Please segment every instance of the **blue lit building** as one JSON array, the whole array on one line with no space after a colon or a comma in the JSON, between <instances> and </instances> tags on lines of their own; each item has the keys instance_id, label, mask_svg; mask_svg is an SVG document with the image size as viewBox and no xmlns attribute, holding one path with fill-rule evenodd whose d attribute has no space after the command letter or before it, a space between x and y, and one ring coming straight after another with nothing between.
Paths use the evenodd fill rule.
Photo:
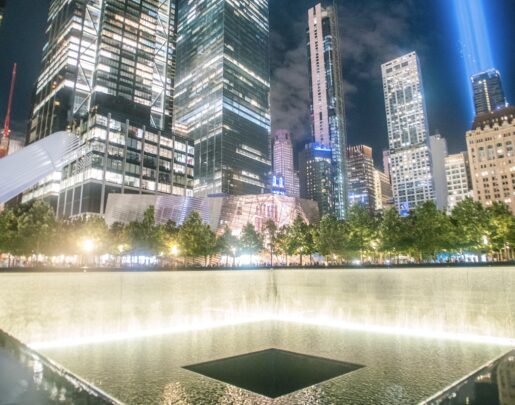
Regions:
<instances>
[{"instance_id":1,"label":"blue lit building","mask_svg":"<svg viewBox=\"0 0 515 405\"><path fill-rule=\"evenodd\" d=\"M328 175L330 183L332 201L330 205L335 215L342 220L345 216L348 204L346 148L346 137L344 107L344 97L341 74L340 40L337 11L335 6L324 6L318 4L308 11L308 19L307 42L310 94L310 110L313 140L317 143L332 149L332 158L331 171Z\"/></svg>"},{"instance_id":2,"label":"blue lit building","mask_svg":"<svg viewBox=\"0 0 515 405\"><path fill-rule=\"evenodd\" d=\"M178 3L177 65L174 104L174 128L195 142L195 171L194 192L197 197L223 193L231 195L259 194L265 193L271 168L270 133L270 112L269 21L268 0L241 0L237 1L221 0L185 0Z\"/></svg>"},{"instance_id":3,"label":"blue lit building","mask_svg":"<svg viewBox=\"0 0 515 405\"><path fill-rule=\"evenodd\" d=\"M471 79L473 91L473 96L476 115L484 114L494 112L507 106L507 103L503 88L499 71L495 69L491 69L472 76Z\"/></svg>"},{"instance_id":4,"label":"blue lit building","mask_svg":"<svg viewBox=\"0 0 515 405\"><path fill-rule=\"evenodd\" d=\"M328 214L334 214L334 200L333 195L332 172L333 159L331 147L317 143L309 143L299 155L300 189L301 198L316 201L318 205L321 216Z\"/></svg>"},{"instance_id":5,"label":"blue lit building","mask_svg":"<svg viewBox=\"0 0 515 405\"><path fill-rule=\"evenodd\" d=\"M373 213L376 209L376 200L381 197L376 195L375 172L372 149L368 146L364 145L360 145L347 148L348 168L349 196L349 206L358 205L368 209Z\"/></svg>"}]
</instances>

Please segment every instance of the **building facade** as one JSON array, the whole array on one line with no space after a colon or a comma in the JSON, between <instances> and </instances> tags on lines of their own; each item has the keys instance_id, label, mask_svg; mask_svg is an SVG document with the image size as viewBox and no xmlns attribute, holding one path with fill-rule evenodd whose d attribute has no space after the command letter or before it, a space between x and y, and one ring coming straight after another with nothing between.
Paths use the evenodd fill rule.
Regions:
<instances>
[{"instance_id":1,"label":"building facade","mask_svg":"<svg viewBox=\"0 0 515 405\"><path fill-rule=\"evenodd\" d=\"M437 207L441 210L444 210L447 206L448 193L447 192L447 180L445 168L445 160L448 155L447 140L440 135L432 135L429 140L430 142L431 157L432 161L433 173L435 192L435 199Z\"/></svg>"},{"instance_id":2,"label":"building facade","mask_svg":"<svg viewBox=\"0 0 515 405\"><path fill-rule=\"evenodd\" d=\"M228 227L234 235L239 236L243 228L249 223L253 225L258 232L263 232L268 221L272 220L278 228L291 225L298 215L308 224L315 224L319 222L320 218L316 202L292 197L268 194L256 195L234 196L192 197L168 196L151 196L111 194L108 200L105 219L107 224L111 225L116 222L128 223L132 221L141 221L146 210L151 206L155 206L155 218L157 223L165 224L170 220L180 226L192 212L198 212L205 223L210 225L211 229L220 234Z\"/></svg>"},{"instance_id":3,"label":"building facade","mask_svg":"<svg viewBox=\"0 0 515 405\"><path fill-rule=\"evenodd\" d=\"M392 189L389 176L385 172L375 169L374 172L374 181L376 200L375 210L379 212L379 211L383 211L393 206L394 206L393 199Z\"/></svg>"},{"instance_id":4,"label":"building facade","mask_svg":"<svg viewBox=\"0 0 515 405\"><path fill-rule=\"evenodd\" d=\"M466 136L473 190L473 196L475 200L481 202L486 208L496 202L504 203L511 208L511 212L515 212L515 156L514 152L515 138L515 107L510 107L476 118L472 130L467 132Z\"/></svg>"},{"instance_id":5,"label":"building facade","mask_svg":"<svg viewBox=\"0 0 515 405\"><path fill-rule=\"evenodd\" d=\"M25 195L23 201L39 198L47 199L56 207L60 215L73 215L103 212L108 192L165 193L178 192L185 195L191 187L191 171L186 161L175 177L174 159L183 153L187 162L188 147L187 140L172 135L173 94L175 70L176 4L174 0L136 2L129 0L94 0L86 1L52 0L50 4L47 31L47 42L43 50L42 68L36 85L27 143L32 143L57 131L68 130L79 135L85 145L78 159L61 173L55 173ZM181 149L175 150L175 143Z\"/></svg>"},{"instance_id":6,"label":"building facade","mask_svg":"<svg viewBox=\"0 0 515 405\"><path fill-rule=\"evenodd\" d=\"M332 172L330 176L334 212L338 218L344 218L348 203L346 149L347 142L346 138L344 100L341 72L340 40L337 11L335 6L324 6L318 4L308 11L307 45L310 93L310 110L313 140L316 144L330 147L332 151Z\"/></svg>"},{"instance_id":7,"label":"building facade","mask_svg":"<svg viewBox=\"0 0 515 405\"><path fill-rule=\"evenodd\" d=\"M292 197L300 197L300 191L299 178L294 167L294 152L291 134L285 130L277 130L274 135L273 140L273 173L276 178L283 178L284 184L285 194Z\"/></svg>"},{"instance_id":8,"label":"building facade","mask_svg":"<svg viewBox=\"0 0 515 405\"><path fill-rule=\"evenodd\" d=\"M500 72L495 69L491 69L474 75L471 78L475 111L476 115L494 112L497 110L507 107L507 103L502 84Z\"/></svg>"},{"instance_id":9,"label":"building facade","mask_svg":"<svg viewBox=\"0 0 515 405\"><path fill-rule=\"evenodd\" d=\"M421 203L435 200L431 155L428 136L429 132L420 64L416 53L412 52L382 65L382 72L389 142L390 157L389 157L392 186L396 206L400 213L404 215Z\"/></svg>"},{"instance_id":10,"label":"building facade","mask_svg":"<svg viewBox=\"0 0 515 405\"><path fill-rule=\"evenodd\" d=\"M318 205L319 209L321 215L334 214L334 205L332 182L331 173L332 175L332 151L330 147L314 143L309 143L299 155L300 189L301 198L315 201Z\"/></svg>"},{"instance_id":11,"label":"building facade","mask_svg":"<svg viewBox=\"0 0 515 405\"><path fill-rule=\"evenodd\" d=\"M347 148L347 166L348 170L349 206L359 205L368 209L372 212L376 210L376 194L375 173L372 148L364 145L360 145Z\"/></svg>"},{"instance_id":12,"label":"building facade","mask_svg":"<svg viewBox=\"0 0 515 405\"><path fill-rule=\"evenodd\" d=\"M467 198L472 198L472 185L470 173L468 156L467 152L461 152L461 153L450 155L445 158L445 167L448 197L447 208L448 212L451 212L456 206L458 204Z\"/></svg>"},{"instance_id":13,"label":"building facade","mask_svg":"<svg viewBox=\"0 0 515 405\"><path fill-rule=\"evenodd\" d=\"M265 193L271 168L270 131L270 107L269 27L268 0L241 0L237 2L226 0L214 0L198 1L187 0L179 2L178 14L177 67L175 102L175 123L195 144L195 195L200 196L222 193L232 195Z\"/></svg>"}]
</instances>

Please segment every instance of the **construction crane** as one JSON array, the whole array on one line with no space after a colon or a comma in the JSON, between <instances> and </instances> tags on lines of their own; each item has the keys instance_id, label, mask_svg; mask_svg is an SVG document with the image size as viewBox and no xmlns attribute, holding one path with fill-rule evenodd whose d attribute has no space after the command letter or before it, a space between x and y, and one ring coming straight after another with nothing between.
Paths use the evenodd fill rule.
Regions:
<instances>
[{"instance_id":1,"label":"construction crane","mask_svg":"<svg viewBox=\"0 0 515 405\"><path fill-rule=\"evenodd\" d=\"M9 140L10 128L11 116L12 104L14 93L17 69L17 64L15 63L13 67L11 82L10 86L10 90L8 102L7 111L5 118L2 138L0 142L0 159L8 154L9 146Z\"/></svg>"}]
</instances>

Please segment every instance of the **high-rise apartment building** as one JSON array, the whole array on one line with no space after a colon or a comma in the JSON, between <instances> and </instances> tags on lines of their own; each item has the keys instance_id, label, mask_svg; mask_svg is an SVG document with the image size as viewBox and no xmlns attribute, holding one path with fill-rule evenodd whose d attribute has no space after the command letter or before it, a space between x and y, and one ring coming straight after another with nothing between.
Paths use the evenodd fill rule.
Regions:
<instances>
[{"instance_id":1,"label":"high-rise apartment building","mask_svg":"<svg viewBox=\"0 0 515 405\"><path fill-rule=\"evenodd\" d=\"M349 193L349 206L359 205L368 209L372 212L376 210L376 190L373 155L372 148L364 145L357 145L359 146L347 147L347 154L348 181Z\"/></svg>"},{"instance_id":2,"label":"high-rise apartment building","mask_svg":"<svg viewBox=\"0 0 515 405\"><path fill-rule=\"evenodd\" d=\"M461 152L461 153L450 155L445 158L445 166L448 195L447 209L450 213L459 203L467 198L472 197L472 185L469 168L468 156L467 152Z\"/></svg>"},{"instance_id":3,"label":"high-rise apartment building","mask_svg":"<svg viewBox=\"0 0 515 405\"><path fill-rule=\"evenodd\" d=\"M282 178L284 182L285 195L293 197L300 197L299 182L299 178L294 167L294 154L292 138L290 133L285 130L277 130L274 135L273 140L273 173L276 178Z\"/></svg>"},{"instance_id":4,"label":"high-rise apartment building","mask_svg":"<svg viewBox=\"0 0 515 405\"><path fill-rule=\"evenodd\" d=\"M299 155L300 189L301 198L312 200L318 202L319 211L321 216L335 213L333 205L334 201L332 197L332 180L331 176L332 170L332 150L329 146L313 143L309 143Z\"/></svg>"},{"instance_id":5,"label":"high-rise apartment building","mask_svg":"<svg viewBox=\"0 0 515 405\"><path fill-rule=\"evenodd\" d=\"M427 117L421 71L419 60L414 51L382 65L382 73L388 131L390 156L390 172L394 197L397 208L401 214L405 215L419 204L428 201L434 201L435 196L432 172L431 152L429 146Z\"/></svg>"},{"instance_id":6,"label":"high-rise apartment building","mask_svg":"<svg viewBox=\"0 0 515 405\"><path fill-rule=\"evenodd\" d=\"M82 155L61 173L54 174L24 196L25 201L35 198L46 198L56 205L58 214L67 216L89 213L103 213L108 193L113 192L147 194L158 193L187 195L192 186L192 146L184 139L171 133L175 67L176 9L175 0L145 1L119 0L52 0L50 4L47 31L47 42L43 50L42 69L37 81L27 142L32 143L57 131L69 130L80 135L84 145Z\"/></svg>"},{"instance_id":7,"label":"high-rise apartment building","mask_svg":"<svg viewBox=\"0 0 515 405\"><path fill-rule=\"evenodd\" d=\"M488 113L507 107L507 103L503 88L500 74L498 70L494 69L489 69L489 70L476 74L471 77L473 92L473 96L476 115Z\"/></svg>"},{"instance_id":8,"label":"high-rise apartment building","mask_svg":"<svg viewBox=\"0 0 515 405\"><path fill-rule=\"evenodd\" d=\"M448 155L447 140L438 134L430 136L429 140L430 146L432 163L436 206L443 211L447 206L447 181L445 167L445 159Z\"/></svg>"},{"instance_id":9,"label":"high-rise apartment building","mask_svg":"<svg viewBox=\"0 0 515 405\"><path fill-rule=\"evenodd\" d=\"M316 144L330 147L332 151L332 172L330 178L334 212L338 218L344 218L347 206L346 134L345 126L344 101L341 73L340 40L337 11L334 6L324 6L318 4L308 11L308 19L307 42L310 94L310 109L313 139Z\"/></svg>"},{"instance_id":10,"label":"high-rise apartment building","mask_svg":"<svg viewBox=\"0 0 515 405\"><path fill-rule=\"evenodd\" d=\"M374 172L374 181L376 201L375 211L382 211L389 208L393 205L393 198L392 189L389 176L385 172L375 169Z\"/></svg>"},{"instance_id":11,"label":"high-rise apartment building","mask_svg":"<svg viewBox=\"0 0 515 405\"><path fill-rule=\"evenodd\" d=\"M510 207L515 214L515 107L509 107L493 113L477 116L471 131L467 132L466 136L473 190L473 197L476 201L480 201L486 207L491 206L493 202L502 202Z\"/></svg>"},{"instance_id":12,"label":"high-rise apartment building","mask_svg":"<svg viewBox=\"0 0 515 405\"><path fill-rule=\"evenodd\" d=\"M270 127L270 108L269 25L268 0L211 0L207 1L185 0L179 2L178 12L177 69L175 92L175 123L195 144L195 195L204 196L215 194L259 194L265 192L271 168Z\"/></svg>"}]
</instances>

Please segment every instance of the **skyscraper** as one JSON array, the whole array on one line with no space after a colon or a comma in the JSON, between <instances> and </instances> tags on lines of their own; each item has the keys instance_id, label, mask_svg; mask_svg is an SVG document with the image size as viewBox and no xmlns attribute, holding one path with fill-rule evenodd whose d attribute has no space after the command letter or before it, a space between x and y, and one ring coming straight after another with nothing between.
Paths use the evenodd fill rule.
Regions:
<instances>
[{"instance_id":1,"label":"skyscraper","mask_svg":"<svg viewBox=\"0 0 515 405\"><path fill-rule=\"evenodd\" d=\"M347 148L347 157L349 196L349 206L359 205L368 209L372 212L376 210L376 189L372 148L365 145L360 145Z\"/></svg>"},{"instance_id":2,"label":"skyscraper","mask_svg":"<svg viewBox=\"0 0 515 405\"><path fill-rule=\"evenodd\" d=\"M412 52L382 65L382 73L388 131L390 155L390 170L393 192L396 206L400 213L405 215L417 205L426 201L434 201L435 196L432 172L431 156L428 137L429 132L420 65L416 52Z\"/></svg>"},{"instance_id":3,"label":"skyscraper","mask_svg":"<svg viewBox=\"0 0 515 405\"><path fill-rule=\"evenodd\" d=\"M442 210L447 207L447 181L445 169L445 160L448 155L447 140L438 134L429 137L433 172L435 192L435 199L437 207Z\"/></svg>"},{"instance_id":4,"label":"skyscraper","mask_svg":"<svg viewBox=\"0 0 515 405\"><path fill-rule=\"evenodd\" d=\"M472 183L470 175L468 155L466 151L461 153L450 155L445 159L446 181L447 181L448 197L447 209L450 213L456 205L468 197L472 197Z\"/></svg>"},{"instance_id":5,"label":"skyscraper","mask_svg":"<svg viewBox=\"0 0 515 405\"><path fill-rule=\"evenodd\" d=\"M334 214L334 201L332 197L332 165L333 161L331 148L327 146L314 143L309 143L299 155L300 189L301 198L312 200L318 202L319 211L321 216L328 214Z\"/></svg>"},{"instance_id":6,"label":"skyscraper","mask_svg":"<svg viewBox=\"0 0 515 405\"><path fill-rule=\"evenodd\" d=\"M506 107L507 103L503 88L499 71L495 69L491 69L474 75L471 78L473 90L473 96L476 115L492 112Z\"/></svg>"},{"instance_id":7,"label":"skyscraper","mask_svg":"<svg viewBox=\"0 0 515 405\"><path fill-rule=\"evenodd\" d=\"M299 178L294 168L293 145L291 135L287 130L277 130L274 135L273 142L273 172L274 176L284 178L284 187L287 195L293 197L299 197Z\"/></svg>"},{"instance_id":8,"label":"skyscraper","mask_svg":"<svg viewBox=\"0 0 515 405\"><path fill-rule=\"evenodd\" d=\"M376 200L376 211L382 211L389 208L393 205L393 198L392 189L389 176L385 172L375 169L374 172L375 192Z\"/></svg>"},{"instance_id":9,"label":"skyscraper","mask_svg":"<svg viewBox=\"0 0 515 405\"><path fill-rule=\"evenodd\" d=\"M54 132L67 129L80 135L84 143L83 155L61 173L56 173L23 197L25 201L35 198L46 198L58 207L58 214L67 216L88 213L103 213L108 192L155 194L186 193L192 188L193 160L187 157L193 150L186 140L172 134L173 88L175 69L176 12L175 0L161 0L157 2L137 2L130 0L52 0L49 9L47 39L43 52L42 68L36 86L27 144L32 143Z\"/></svg>"},{"instance_id":10,"label":"skyscraper","mask_svg":"<svg viewBox=\"0 0 515 405\"><path fill-rule=\"evenodd\" d=\"M178 14L177 69L175 103L175 122L195 144L195 195L202 196L221 193L228 194L259 194L265 192L268 177L271 171L270 144L270 112L269 99L270 89L268 0L215 0L203 1L185 0L179 2Z\"/></svg>"},{"instance_id":11,"label":"skyscraper","mask_svg":"<svg viewBox=\"0 0 515 405\"><path fill-rule=\"evenodd\" d=\"M310 96L310 109L313 139L316 144L330 147L332 152L332 163L330 176L332 205L334 212L338 218L344 218L347 206L346 138L344 108L344 99L341 74L340 41L337 11L334 6L324 6L319 4L308 10L308 23L307 38Z\"/></svg>"}]
</instances>

